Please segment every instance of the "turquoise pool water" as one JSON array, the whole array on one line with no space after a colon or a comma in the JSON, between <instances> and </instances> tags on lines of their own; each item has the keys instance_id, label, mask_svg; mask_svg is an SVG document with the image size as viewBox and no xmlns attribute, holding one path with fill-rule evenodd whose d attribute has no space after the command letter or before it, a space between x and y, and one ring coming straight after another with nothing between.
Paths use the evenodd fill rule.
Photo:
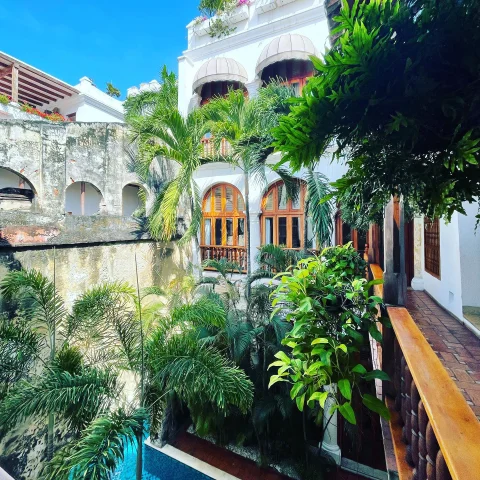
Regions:
<instances>
[{"instance_id":1,"label":"turquoise pool water","mask_svg":"<svg viewBox=\"0 0 480 480\"><path fill-rule=\"evenodd\" d=\"M184 464L168 456L149 446L144 445L143 456L144 454L144 467L143 480L211 480L211 477L199 472ZM114 476L114 480L135 480L136 454L136 449L132 447L127 450L124 461L117 471Z\"/></svg>"}]
</instances>

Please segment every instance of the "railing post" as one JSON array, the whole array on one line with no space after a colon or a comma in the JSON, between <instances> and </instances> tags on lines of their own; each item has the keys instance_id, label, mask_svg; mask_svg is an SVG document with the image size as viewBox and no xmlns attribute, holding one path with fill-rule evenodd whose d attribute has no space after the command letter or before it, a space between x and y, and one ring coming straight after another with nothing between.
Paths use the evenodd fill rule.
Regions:
<instances>
[{"instance_id":1,"label":"railing post","mask_svg":"<svg viewBox=\"0 0 480 480\"><path fill-rule=\"evenodd\" d=\"M423 232L424 226L423 217L415 216L414 221L414 277L411 282L411 285L414 290L424 290L424 282L422 274L423 270L422 262L423 256Z\"/></svg>"},{"instance_id":2,"label":"railing post","mask_svg":"<svg viewBox=\"0 0 480 480\"><path fill-rule=\"evenodd\" d=\"M395 195L390 201L385 208L384 231L384 261L385 265L384 278L384 303L392 305L405 305L407 285L405 269L404 227L403 199Z\"/></svg>"}]
</instances>

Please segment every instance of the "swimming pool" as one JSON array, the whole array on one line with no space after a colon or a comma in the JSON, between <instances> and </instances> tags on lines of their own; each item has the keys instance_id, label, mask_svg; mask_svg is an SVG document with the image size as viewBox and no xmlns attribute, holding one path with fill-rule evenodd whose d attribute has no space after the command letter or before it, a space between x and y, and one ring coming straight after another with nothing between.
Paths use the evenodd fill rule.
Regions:
<instances>
[{"instance_id":1,"label":"swimming pool","mask_svg":"<svg viewBox=\"0 0 480 480\"><path fill-rule=\"evenodd\" d=\"M144 467L143 480L211 480L212 478L188 466L153 448L148 445L144 445L143 455L144 457ZM126 452L124 461L112 478L116 480L135 480L136 456L136 448L130 447Z\"/></svg>"}]
</instances>

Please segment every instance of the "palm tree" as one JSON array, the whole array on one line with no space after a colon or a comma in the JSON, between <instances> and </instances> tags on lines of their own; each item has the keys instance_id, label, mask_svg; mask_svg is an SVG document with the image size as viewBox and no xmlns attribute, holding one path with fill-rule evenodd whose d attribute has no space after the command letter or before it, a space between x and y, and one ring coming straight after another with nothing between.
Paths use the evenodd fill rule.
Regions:
<instances>
[{"instance_id":1,"label":"palm tree","mask_svg":"<svg viewBox=\"0 0 480 480\"><path fill-rule=\"evenodd\" d=\"M178 212L182 199L187 202L190 215L190 225L182 236L182 242L192 241L193 260L197 263L199 256L199 244L197 234L201 221L201 201L198 188L193 179L194 172L204 161L201 141L207 131L205 119L200 111L196 110L184 117L177 109L176 90L173 85L174 77L166 75L167 82L154 96L157 100L145 108L141 102L128 114L127 119L132 131L132 141L137 143L139 152L134 163L136 172L143 178L152 177L160 156L175 164L175 171L172 179L164 183L161 190L158 194L148 215L148 229L153 238L166 242L178 234ZM194 273L199 278L198 265Z\"/></svg>"},{"instance_id":2,"label":"palm tree","mask_svg":"<svg viewBox=\"0 0 480 480\"><path fill-rule=\"evenodd\" d=\"M100 351L106 361L114 362L117 368L131 371L139 376L139 395L138 404L142 410L145 405L145 385L146 381L145 358L145 337L154 329L154 317L160 306L157 302L144 307L142 303L147 297L163 295L163 291L157 287L148 287L140 290L137 276L137 290L126 283L112 282L93 287L76 300L73 309L73 313L69 327L77 342L81 343L87 355L98 358ZM143 465L143 433L139 430L137 441L137 462L136 475L138 480L142 477Z\"/></svg>"},{"instance_id":3,"label":"palm tree","mask_svg":"<svg viewBox=\"0 0 480 480\"><path fill-rule=\"evenodd\" d=\"M16 299L24 309L26 318L33 328L44 332L44 340L49 351L50 362L54 362L56 350L57 333L66 319L66 312L63 303L56 290L54 282L51 282L39 272L32 270L11 271L0 284L0 292L7 301ZM53 447L54 417L51 411L48 416L47 458L51 459L53 455Z\"/></svg>"},{"instance_id":4,"label":"palm tree","mask_svg":"<svg viewBox=\"0 0 480 480\"><path fill-rule=\"evenodd\" d=\"M92 479L99 480L110 480L120 462L124 457L124 452L129 445L135 445L139 436L143 436L143 427L147 412L141 409L130 411L119 408L96 418L82 433L81 437L77 440L68 444L57 452L51 461L46 464L41 475L41 480L55 480L59 478L68 478L72 480Z\"/></svg>"},{"instance_id":5,"label":"palm tree","mask_svg":"<svg viewBox=\"0 0 480 480\"><path fill-rule=\"evenodd\" d=\"M245 202L247 233L247 276L251 276L251 253L249 200L250 196L250 182L253 177L265 185L265 173L267 168L273 170L281 177L285 184L288 197L295 198L298 194L298 181L291 176L287 169L268 164L267 157L273 152L271 131L278 123L278 119L284 114L288 113L288 100L293 94L293 88L273 82L259 91L258 97L249 100L241 90L230 90L226 96L213 99L201 110L207 119L216 144L216 151L220 152L219 144L225 138L231 146L231 154L225 155L218 154L211 160L224 161L233 164L243 171L245 188ZM248 299L250 290L247 284L246 295Z\"/></svg>"}]
</instances>

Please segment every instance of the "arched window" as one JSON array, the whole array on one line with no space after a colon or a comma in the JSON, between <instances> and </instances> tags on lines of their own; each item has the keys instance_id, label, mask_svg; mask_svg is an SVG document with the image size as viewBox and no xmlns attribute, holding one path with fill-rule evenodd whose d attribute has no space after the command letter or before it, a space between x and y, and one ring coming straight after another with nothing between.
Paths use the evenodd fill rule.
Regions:
<instances>
[{"instance_id":1,"label":"arched window","mask_svg":"<svg viewBox=\"0 0 480 480\"><path fill-rule=\"evenodd\" d=\"M100 210L103 199L101 192L92 184L87 182L79 181L80 182L75 182L68 186L65 193L65 210L67 214L81 216L88 216L97 214Z\"/></svg>"},{"instance_id":2,"label":"arched window","mask_svg":"<svg viewBox=\"0 0 480 480\"><path fill-rule=\"evenodd\" d=\"M226 184L220 184L212 187L206 194L203 201L203 220L201 240L203 246L218 246L245 247L245 205L243 197L239 190L232 185Z\"/></svg>"},{"instance_id":3,"label":"arched window","mask_svg":"<svg viewBox=\"0 0 480 480\"><path fill-rule=\"evenodd\" d=\"M143 190L140 186L132 184L127 184L122 191L122 215L128 217L133 215L139 209L145 205L140 195Z\"/></svg>"},{"instance_id":4,"label":"arched window","mask_svg":"<svg viewBox=\"0 0 480 480\"><path fill-rule=\"evenodd\" d=\"M279 79L285 83L294 87L296 95L300 95L308 79L313 76L313 65L311 61L307 60L299 60L294 59L290 60L286 60L274 63L266 67L262 72L261 77L265 84L274 80Z\"/></svg>"},{"instance_id":5,"label":"arched window","mask_svg":"<svg viewBox=\"0 0 480 480\"><path fill-rule=\"evenodd\" d=\"M4 211L11 210L31 210L35 195L32 187L28 181L22 176L10 170L4 168L0 168L0 210Z\"/></svg>"},{"instance_id":6,"label":"arched window","mask_svg":"<svg viewBox=\"0 0 480 480\"><path fill-rule=\"evenodd\" d=\"M278 181L269 188L262 201L262 244L273 244L290 248L303 248L304 233L304 205L305 189L303 183L296 200L288 199L285 185L282 181Z\"/></svg>"}]
</instances>

